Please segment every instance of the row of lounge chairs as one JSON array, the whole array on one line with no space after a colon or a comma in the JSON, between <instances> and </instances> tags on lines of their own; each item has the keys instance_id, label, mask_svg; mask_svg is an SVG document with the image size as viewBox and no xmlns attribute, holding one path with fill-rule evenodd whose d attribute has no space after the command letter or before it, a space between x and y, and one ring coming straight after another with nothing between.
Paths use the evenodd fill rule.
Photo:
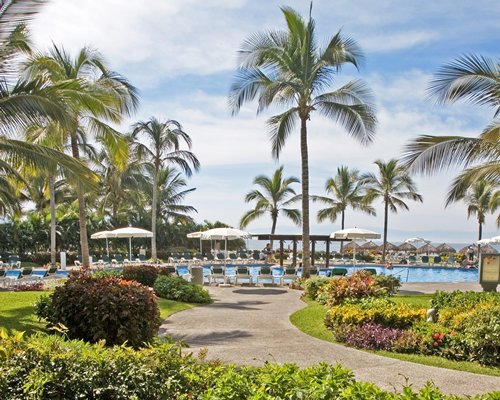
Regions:
<instances>
[{"instance_id":1,"label":"row of lounge chairs","mask_svg":"<svg viewBox=\"0 0 500 400\"><path fill-rule=\"evenodd\" d=\"M204 282L210 284L239 284L246 283L251 285L269 283L273 285L277 284L281 286L285 284L293 281L301 276L302 272L301 268L270 266L247 266L239 264L231 264L227 265L203 265ZM347 274L347 268L311 268L310 271L311 276L343 276ZM189 280L191 279L191 268L195 266L183 265L163 267L169 272L177 275ZM376 274L375 269L371 273Z\"/></svg>"},{"instance_id":2,"label":"row of lounge chairs","mask_svg":"<svg viewBox=\"0 0 500 400\"><path fill-rule=\"evenodd\" d=\"M51 267L47 269L34 269L30 268L14 269L0 269L0 287L7 288L12 288L18 285L23 284L28 284L47 279L51 279L65 277L65 276L60 275L60 271L55 267Z\"/></svg>"}]
</instances>

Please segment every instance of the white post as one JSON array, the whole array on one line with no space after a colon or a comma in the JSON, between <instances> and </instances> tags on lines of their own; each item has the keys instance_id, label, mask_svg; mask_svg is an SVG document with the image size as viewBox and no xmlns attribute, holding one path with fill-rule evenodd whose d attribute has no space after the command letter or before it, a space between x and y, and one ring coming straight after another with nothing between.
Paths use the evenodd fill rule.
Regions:
<instances>
[{"instance_id":1,"label":"white post","mask_svg":"<svg viewBox=\"0 0 500 400\"><path fill-rule=\"evenodd\" d=\"M66 252L60 252L60 262L61 268L62 270L66 270Z\"/></svg>"}]
</instances>

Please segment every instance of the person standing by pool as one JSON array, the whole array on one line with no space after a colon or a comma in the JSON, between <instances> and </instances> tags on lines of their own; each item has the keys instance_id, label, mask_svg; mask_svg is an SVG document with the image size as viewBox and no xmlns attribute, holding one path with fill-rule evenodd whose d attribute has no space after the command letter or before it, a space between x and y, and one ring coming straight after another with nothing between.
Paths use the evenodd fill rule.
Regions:
<instances>
[{"instance_id":1,"label":"person standing by pool","mask_svg":"<svg viewBox=\"0 0 500 400\"><path fill-rule=\"evenodd\" d=\"M265 247L262 251L262 252L265 257L265 261L266 263L270 263L272 261L271 259L273 251L270 243L267 243Z\"/></svg>"},{"instance_id":2,"label":"person standing by pool","mask_svg":"<svg viewBox=\"0 0 500 400\"><path fill-rule=\"evenodd\" d=\"M468 260L469 261L473 262L474 261L474 257L475 253L473 247L471 246L469 246L467 250Z\"/></svg>"}]
</instances>

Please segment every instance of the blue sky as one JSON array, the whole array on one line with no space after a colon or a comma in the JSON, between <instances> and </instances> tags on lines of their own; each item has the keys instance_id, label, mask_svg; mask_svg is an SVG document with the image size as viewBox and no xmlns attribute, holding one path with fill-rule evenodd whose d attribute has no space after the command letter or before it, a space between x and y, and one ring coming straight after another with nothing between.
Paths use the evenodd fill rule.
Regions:
<instances>
[{"instance_id":1,"label":"blue sky","mask_svg":"<svg viewBox=\"0 0 500 400\"><path fill-rule=\"evenodd\" d=\"M151 116L178 120L193 140L193 149L202 163L202 170L189 181L190 186L198 189L186 200L197 208L196 220L222 221L236 227L242 214L252 206L244 202L245 193L251 190L254 177L260 174L271 175L279 165L285 165L285 175L300 176L300 165L298 133L291 136L278 163L272 159L265 119L280 109L256 117L256 104L247 104L235 118L231 116L227 103L227 95L237 63L237 49L251 33L284 28L280 6L289 5L306 17L310 9L307 1L220 0L148 1L143 3L108 0L75 2L52 0L31 25L37 47L43 51L53 42L74 53L83 46L90 45L100 50L112 68L126 76L140 90L141 106L137 114L123 125L123 130L136 120L146 120ZM324 183L340 165L346 165L364 172L375 172L374 161L399 157L407 141L421 134L456 134L476 137L493 116L493 110L462 104L439 106L425 93L430 79L439 67L463 54L478 54L498 58L500 30L500 2L487 0L437 1L378 1L316 0L311 14L315 20L320 45L339 30L358 41L365 54L365 61L359 73L347 67L338 78L337 86L355 77L365 80L375 93L379 123L374 144L364 149L334 123L313 115L309 126L310 190L312 194L324 194ZM434 242L473 242L477 236L477 224L474 218L468 219L465 206L460 203L444 208L444 198L456 169L430 177L415 176L419 191L424 197L424 204L409 202L410 211L389 215L389 241L399 242L418 235ZM349 210L346 215L346 226L357 226L383 232L383 212L381 204L376 204L377 216L372 217ZM340 229L339 223L316 223L315 216L318 206L311 205L311 233L324 234ZM270 220L263 218L249 225L248 230L257 233L270 232ZM281 218L278 223L279 233L299 233L301 229ZM493 216L488 216L483 237L499 235Z\"/></svg>"}]
</instances>

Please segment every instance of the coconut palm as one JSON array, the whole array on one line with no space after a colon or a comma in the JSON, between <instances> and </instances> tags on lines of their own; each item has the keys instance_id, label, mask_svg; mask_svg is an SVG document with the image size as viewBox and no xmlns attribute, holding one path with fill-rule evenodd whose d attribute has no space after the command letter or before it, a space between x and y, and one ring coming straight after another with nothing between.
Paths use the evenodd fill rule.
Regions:
<instances>
[{"instance_id":1,"label":"coconut palm","mask_svg":"<svg viewBox=\"0 0 500 400\"><path fill-rule=\"evenodd\" d=\"M468 218L475 215L477 217L478 227L478 240L482 240L482 227L485 222L486 214L490 213L494 213L499 206L497 194L495 198L495 187L486 181L478 181L471 185L467 191L461 196L454 199L454 201L462 200L467 206Z\"/></svg>"},{"instance_id":2,"label":"coconut palm","mask_svg":"<svg viewBox=\"0 0 500 400\"><path fill-rule=\"evenodd\" d=\"M404 160L406 165L411 166L412 170L430 174L456 165L465 169L453 181L446 201L449 203L462 196L472 183L482 180L486 180L493 184L498 184L500 180L500 108L500 60L474 55L465 55L441 68L430 85L430 93L436 97L439 103L452 103L462 100L478 105L489 106L493 108L494 118L478 137L444 136L434 136L426 135L418 137L406 146Z\"/></svg>"},{"instance_id":3,"label":"coconut palm","mask_svg":"<svg viewBox=\"0 0 500 400\"><path fill-rule=\"evenodd\" d=\"M264 175L259 175L254 180L252 184L260 186L261 190L256 189L247 193L245 197L245 203L256 202L254 209L247 211L239 222L242 229L248 226L251 222L267 213L270 214L272 223L271 228L271 236L275 233L277 221L280 212L299 226L301 221L299 209L285 208L298 200L295 190L290 186L294 183L300 183L299 179L292 176L287 178L283 177L283 165L274 172L273 177L268 177Z\"/></svg>"},{"instance_id":4,"label":"coconut palm","mask_svg":"<svg viewBox=\"0 0 500 400\"><path fill-rule=\"evenodd\" d=\"M344 64L350 64L357 68L362 58L362 54L357 44L353 39L343 36L340 31L332 37L323 49L319 49L316 40L315 21L310 17L307 22L295 11L287 6L282 9L287 25L287 31L272 31L254 34L244 42L240 51L240 65L230 91L230 104L233 114L237 113L245 102L258 98L258 114L274 104L286 107L286 111L269 119L273 157L278 159L287 139L293 131L298 121L300 121L300 147L301 151L303 274L307 278L310 269L309 184L308 134L307 125L314 111L338 123L346 129L348 133L363 144L368 144L373 140L376 119L371 101L371 92L360 80L354 80L333 91L328 90Z\"/></svg>"},{"instance_id":5,"label":"coconut palm","mask_svg":"<svg viewBox=\"0 0 500 400\"><path fill-rule=\"evenodd\" d=\"M337 173L335 177L328 178L325 185L325 192L332 197L320 196L312 196L313 201L322 203L329 206L318 211L317 217L319 223L327 220L335 223L339 215L341 216L341 229L345 229L345 212L349 206L356 211L361 211L371 215L376 215L375 210L370 204L366 203L365 194L366 191L362 183L359 179L359 171L356 169L350 169L346 166L337 167ZM340 251L342 252L343 243L341 241L341 247Z\"/></svg>"},{"instance_id":6,"label":"coconut palm","mask_svg":"<svg viewBox=\"0 0 500 400\"><path fill-rule=\"evenodd\" d=\"M56 94L64 105L64 111L68 120L62 126L69 138L72 156L76 159L81 159L79 144L88 142L88 136L93 135L97 141L104 143L116 152L116 159L124 163L128 157L128 146L119 133L109 126L105 122L119 123L125 115L129 115L136 109L138 102L136 90L125 78L107 68L103 57L95 50L87 47L80 50L74 58L62 48L53 45L48 54L37 54L31 57L26 64L26 75L30 78L42 75L46 80L47 84ZM80 239L83 266L87 268L90 264L86 223L86 211L84 190L79 183L76 187L79 211ZM58 86L67 82L77 87L62 91Z\"/></svg>"},{"instance_id":7,"label":"coconut palm","mask_svg":"<svg viewBox=\"0 0 500 400\"><path fill-rule=\"evenodd\" d=\"M136 123L133 128L133 137L137 137L142 133L146 144L138 140L135 141L134 148L138 158L144 161L153 175L152 198L151 212L152 218L152 228L153 236L151 240L151 245L152 259L157 257L156 235L158 212L158 204L159 174L160 170L170 164L178 166L188 176L192 175L192 168L196 171L200 169L200 164L196 156L190 151L192 144L191 138L183 129L180 123L174 120L161 121L152 116L149 121L141 121ZM189 148L184 151L181 147L183 143Z\"/></svg>"},{"instance_id":8,"label":"coconut palm","mask_svg":"<svg viewBox=\"0 0 500 400\"><path fill-rule=\"evenodd\" d=\"M389 211L397 214L398 208L409 210L408 206L402 199L408 199L423 202L422 196L416 192L416 185L405 168L401 167L396 159L392 159L386 163L381 160L374 161L378 168L378 176L372 173L363 174L360 178L363 184L367 186L366 200L370 203L378 198L382 199L384 206L384 230L383 241L382 262L385 262L387 238L388 218Z\"/></svg>"}]
</instances>

